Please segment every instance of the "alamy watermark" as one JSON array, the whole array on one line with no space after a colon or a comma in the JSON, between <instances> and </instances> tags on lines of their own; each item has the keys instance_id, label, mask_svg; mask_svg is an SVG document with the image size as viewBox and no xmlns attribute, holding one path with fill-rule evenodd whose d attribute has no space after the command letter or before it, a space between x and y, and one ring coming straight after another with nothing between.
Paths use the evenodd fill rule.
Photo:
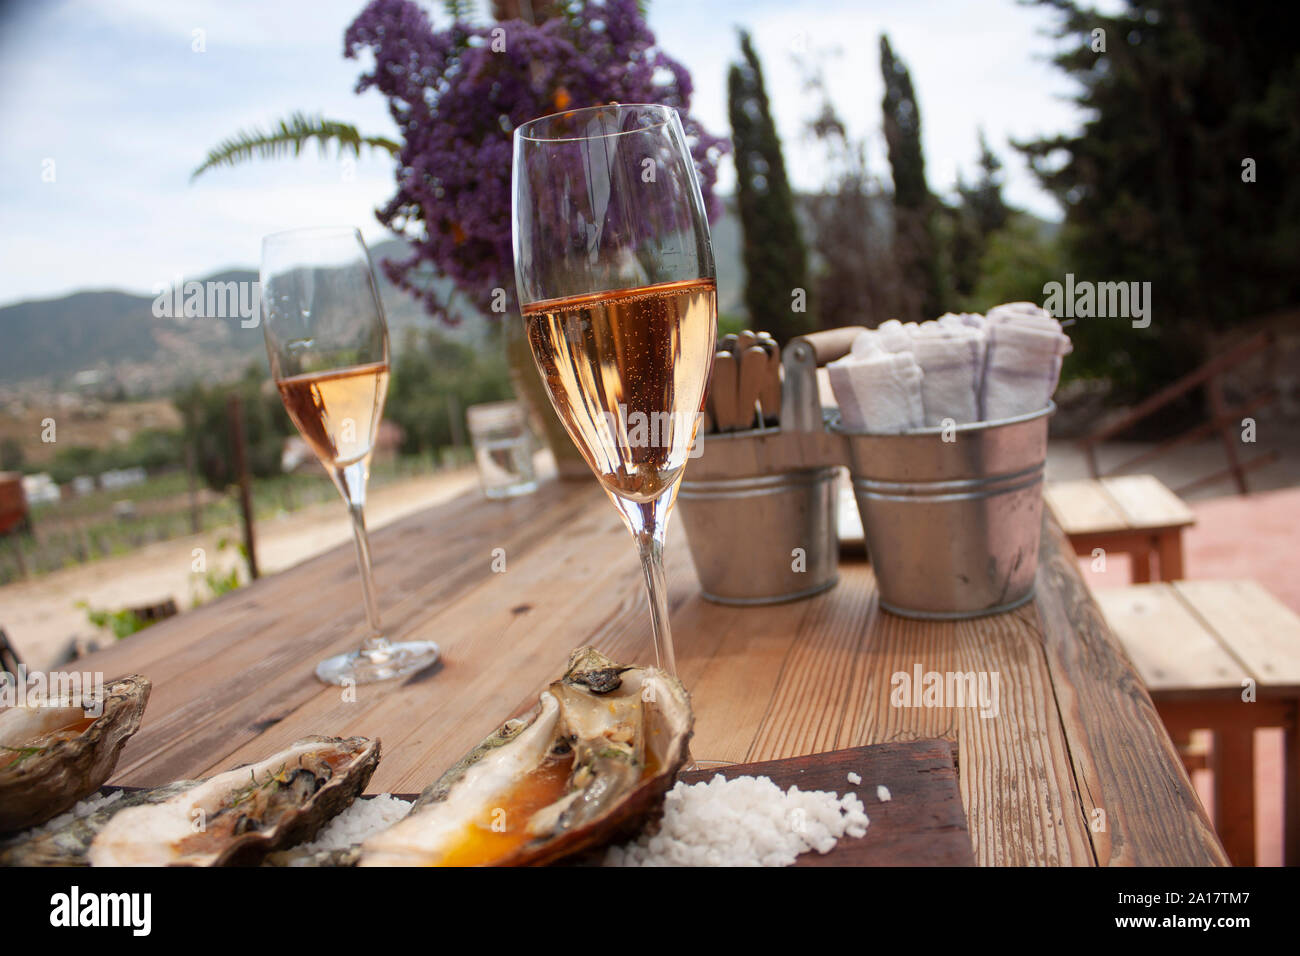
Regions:
<instances>
[{"instance_id":1,"label":"alamy watermark","mask_svg":"<svg viewBox=\"0 0 1300 956\"><path fill-rule=\"evenodd\" d=\"M79 704L86 717L97 717L103 714L104 681L103 672L27 672L25 665L19 665L15 675L0 671L0 708L15 707L52 707Z\"/></svg>"},{"instance_id":2,"label":"alamy watermark","mask_svg":"<svg viewBox=\"0 0 1300 956\"><path fill-rule=\"evenodd\" d=\"M83 892L74 883L66 893L56 893L50 897L51 910L49 918L50 925L57 928L94 927L115 927L130 928L134 937L150 936L152 895L148 892Z\"/></svg>"},{"instance_id":3,"label":"alamy watermark","mask_svg":"<svg viewBox=\"0 0 1300 956\"><path fill-rule=\"evenodd\" d=\"M955 708L978 708L980 717L987 719L998 716L1000 709L1000 672L949 672L923 671L921 663L915 663L911 673L904 671L895 672L891 677L890 705L894 707Z\"/></svg>"},{"instance_id":4,"label":"alamy watermark","mask_svg":"<svg viewBox=\"0 0 1300 956\"><path fill-rule=\"evenodd\" d=\"M238 318L242 328L256 328L260 323L260 281L185 281L182 276L175 276L170 284L157 282L151 289L155 297L152 306L153 315L157 318Z\"/></svg>"},{"instance_id":5,"label":"alamy watermark","mask_svg":"<svg viewBox=\"0 0 1300 956\"><path fill-rule=\"evenodd\" d=\"M619 403L617 414L607 411L603 413L610 436L619 444L632 448L669 448L684 435L689 436L693 435L701 413L684 411L646 413L638 410L629 413L626 404ZM689 450L689 458L698 458L703 452L703 443L696 438Z\"/></svg>"},{"instance_id":6,"label":"alamy watermark","mask_svg":"<svg viewBox=\"0 0 1300 956\"><path fill-rule=\"evenodd\" d=\"M1144 329L1151 324L1151 282L1095 282L1087 280L1076 281L1073 273L1066 273L1065 282L1049 281L1043 287L1044 302L1042 307L1058 319L1091 318L1129 318L1133 328Z\"/></svg>"}]
</instances>

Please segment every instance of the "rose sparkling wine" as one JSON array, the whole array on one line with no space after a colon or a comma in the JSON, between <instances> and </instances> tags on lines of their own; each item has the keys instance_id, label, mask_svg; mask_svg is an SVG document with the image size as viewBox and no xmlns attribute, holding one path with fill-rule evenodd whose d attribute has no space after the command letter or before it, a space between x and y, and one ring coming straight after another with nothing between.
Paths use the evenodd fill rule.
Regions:
<instances>
[{"instance_id":1,"label":"rose sparkling wine","mask_svg":"<svg viewBox=\"0 0 1300 956\"><path fill-rule=\"evenodd\" d=\"M523 310L532 351L558 414L601 483L614 495L640 502L653 501L675 484L688 458L704 396L715 333L716 287L713 279L679 281L619 292L590 294L534 303Z\"/></svg>"},{"instance_id":2,"label":"rose sparkling wine","mask_svg":"<svg viewBox=\"0 0 1300 956\"><path fill-rule=\"evenodd\" d=\"M277 385L284 406L300 433L328 471L363 459L371 454L386 395L389 372L387 363L370 364L319 373L308 373L277 380Z\"/></svg>"}]
</instances>

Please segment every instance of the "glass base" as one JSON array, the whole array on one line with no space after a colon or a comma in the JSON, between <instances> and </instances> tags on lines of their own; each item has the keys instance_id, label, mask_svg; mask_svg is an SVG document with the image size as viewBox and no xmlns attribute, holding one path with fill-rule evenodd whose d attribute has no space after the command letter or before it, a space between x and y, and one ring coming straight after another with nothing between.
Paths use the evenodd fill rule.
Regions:
<instances>
[{"instance_id":1,"label":"glass base","mask_svg":"<svg viewBox=\"0 0 1300 956\"><path fill-rule=\"evenodd\" d=\"M532 479L523 481L491 487L483 484L483 492L486 498L493 499L501 499L526 495L535 492L539 486L539 481Z\"/></svg>"},{"instance_id":2,"label":"glass base","mask_svg":"<svg viewBox=\"0 0 1300 956\"><path fill-rule=\"evenodd\" d=\"M426 641L392 643L381 649L355 651L330 657L317 665L316 675L322 682L334 685L375 683L411 675L432 665L439 659L439 649L437 643Z\"/></svg>"}]
</instances>

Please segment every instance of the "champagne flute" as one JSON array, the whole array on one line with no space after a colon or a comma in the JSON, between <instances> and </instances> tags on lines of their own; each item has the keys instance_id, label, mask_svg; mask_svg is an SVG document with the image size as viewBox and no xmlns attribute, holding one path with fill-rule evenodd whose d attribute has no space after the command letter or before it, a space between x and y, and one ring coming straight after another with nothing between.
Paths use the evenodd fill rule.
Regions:
<instances>
[{"instance_id":1,"label":"champagne flute","mask_svg":"<svg viewBox=\"0 0 1300 956\"><path fill-rule=\"evenodd\" d=\"M384 311L366 247L357 229L328 227L284 231L264 237L260 278L264 337L272 373L287 412L330 476L346 502L353 526L368 632L361 649L331 657L316 666L317 678L329 684L368 683L397 678L423 669L438 660L438 645L425 641L391 643L384 636L374 586L364 511L369 464L385 401L389 374L389 343Z\"/></svg>"},{"instance_id":2,"label":"champagne flute","mask_svg":"<svg viewBox=\"0 0 1300 956\"><path fill-rule=\"evenodd\" d=\"M513 247L519 300L534 358L558 415L634 537L641 558L651 614L658 666L676 676L662 557L666 525L694 439L712 363L716 331L716 282L708 223L691 154L677 110L663 105L608 105L544 116L518 127L513 138Z\"/></svg>"}]
</instances>

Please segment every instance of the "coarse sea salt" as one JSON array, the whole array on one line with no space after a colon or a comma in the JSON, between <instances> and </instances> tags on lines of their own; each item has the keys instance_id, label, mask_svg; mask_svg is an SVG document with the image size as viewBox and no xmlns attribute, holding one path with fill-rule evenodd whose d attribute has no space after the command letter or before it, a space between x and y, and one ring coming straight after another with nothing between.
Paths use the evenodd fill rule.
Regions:
<instances>
[{"instance_id":1,"label":"coarse sea salt","mask_svg":"<svg viewBox=\"0 0 1300 956\"><path fill-rule=\"evenodd\" d=\"M342 849L361 843L370 836L392 825L407 815L413 803L388 794L382 794L374 797L357 799L347 808L336 816L318 832L314 841L295 848L295 855Z\"/></svg>"},{"instance_id":2,"label":"coarse sea salt","mask_svg":"<svg viewBox=\"0 0 1300 956\"><path fill-rule=\"evenodd\" d=\"M882 802L887 802L891 800L892 796L889 790L885 785L882 784L877 786L876 792L878 800Z\"/></svg>"},{"instance_id":3,"label":"coarse sea salt","mask_svg":"<svg viewBox=\"0 0 1300 956\"><path fill-rule=\"evenodd\" d=\"M850 771L847 775L848 782L856 786L861 784L862 780L861 776L855 772Z\"/></svg>"},{"instance_id":4,"label":"coarse sea salt","mask_svg":"<svg viewBox=\"0 0 1300 956\"><path fill-rule=\"evenodd\" d=\"M71 809L23 833L24 839L61 829L74 821L89 816L97 811L114 803L123 797L124 791L117 790L109 793L97 792L75 804Z\"/></svg>"},{"instance_id":5,"label":"coarse sea salt","mask_svg":"<svg viewBox=\"0 0 1300 956\"><path fill-rule=\"evenodd\" d=\"M799 854L814 850L824 854L834 848L840 836L862 837L869 823L863 804L856 794L839 795L826 791L801 791L794 785L784 792L767 777L743 776L728 780L718 774L708 781L694 784L677 783L666 795L663 817L655 833L644 833L634 841L607 849L603 863L607 866L787 866L793 864Z\"/></svg>"}]
</instances>

